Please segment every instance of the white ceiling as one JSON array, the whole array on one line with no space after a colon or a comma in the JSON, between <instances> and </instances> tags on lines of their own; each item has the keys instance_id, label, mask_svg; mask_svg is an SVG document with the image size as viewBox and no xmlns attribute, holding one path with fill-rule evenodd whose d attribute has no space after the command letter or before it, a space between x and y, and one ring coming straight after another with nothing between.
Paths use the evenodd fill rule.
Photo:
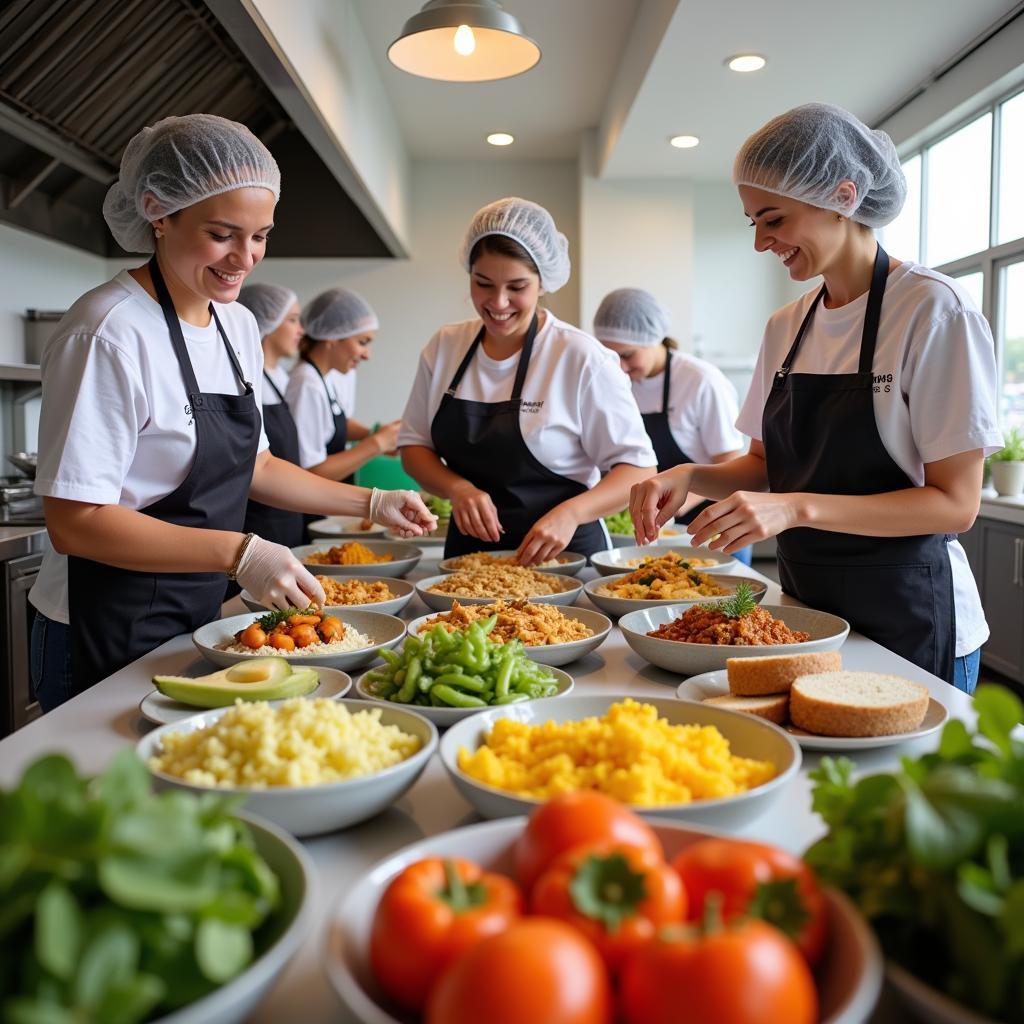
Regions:
<instances>
[{"instance_id":1,"label":"white ceiling","mask_svg":"<svg viewBox=\"0 0 1024 1024\"><path fill-rule=\"evenodd\" d=\"M838 103L870 122L910 92L976 36L1018 4L1013 0L784 0L681 0L642 82L602 173L611 177L677 177L727 180L733 156L746 135L772 116L802 102L817 100ZM502 0L542 48L538 67L517 78L468 86L414 78L389 65L385 52L407 18L422 7L420 0L356 0L357 9L411 156L421 159L567 159L577 157L583 132L600 124L615 74L629 53L630 31L645 0ZM722 61L732 54L752 51L769 57L766 70L741 76L727 69ZM692 150L674 150L666 139L676 133L698 134L702 144ZM500 150L485 143L486 133L505 130L517 136L515 145Z\"/></svg>"}]
</instances>

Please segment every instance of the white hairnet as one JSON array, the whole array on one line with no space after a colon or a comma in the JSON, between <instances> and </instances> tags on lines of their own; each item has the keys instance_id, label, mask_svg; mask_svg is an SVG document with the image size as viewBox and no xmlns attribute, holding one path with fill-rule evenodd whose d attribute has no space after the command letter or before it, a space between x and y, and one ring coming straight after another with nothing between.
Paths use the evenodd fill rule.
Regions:
<instances>
[{"instance_id":1,"label":"white hairnet","mask_svg":"<svg viewBox=\"0 0 1024 1024\"><path fill-rule=\"evenodd\" d=\"M289 311L297 303L297 295L292 289L268 283L254 283L243 286L239 292L238 301L252 312L257 322L261 339L271 334L281 325Z\"/></svg>"},{"instance_id":2,"label":"white hairnet","mask_svg":"<svg viewBox=\"0 0 1024 1024\"><path fill-rule=\"evenodd\" d=\"M771 120L745 141L734 162L733 179L735 185L747 185L836 212L875 229L894 221L905 201L907 185L895 147L886 132L872 130L849 112L832 104L810 103L795 108ZM857 193L855 201L848 205L836 200L836 188L845 180L853 181Z\"/></svg>"},{"instance_id":3,"label":"white hairnet","mask_svg":"<svg viewBox=\"0 0 1024 1024\"><path fill-rule=\"evenodd\" d=\"M557 230L554 220L546 209L531 201L515 197L510 197L488 204L475 214L467 231L460 254L461 263L466 270L470 270L470 256L476 242L489 235L500 235L508 237L519 243L531 257L538 270L542 288L549 293L556 291L569 281L571 267L566 236Z\"/></svg>"},{"instance_id":4,"label":"white hairnet","mask_svg":"<svg viewBox=\"0 0 1024 1024\"><path fill-rule=\"evenodd\" d=\"M670 320L668 312L651 293L639 288L621 288L608 293L600 304L594 318L594 334L599 340L643 347L659 345L667 335Z\"/></svg>"},{"instance_id":5,"label":"white hairnet","mask_svg":"<svg viewBox=\"0 0 1024 1024\"><path fill-rule=\"evenodd\" d=\"M141 130L130 140L122 156L118 180L109 188L103 204L103 215L117 243L128 252L153 252L155 247L151 222L218 194L246 187L264 187L279 199L280 171L268 149L244 125L210 114L194 114L181 117L169 117Z\"/></svg>"},{"instance_id":6,"label":"white hairnet","mask_svg":"<svg viewBox=\"0 0 1024 1024\"><path fill-rule=\"evenodd\" d=\"M318 340L341 339L378 329L379 323L377 316L367 301L355 292L341 286L324 292L314 298L302 312L302 325L308 337Z\"/></svg>"}]
</instances>

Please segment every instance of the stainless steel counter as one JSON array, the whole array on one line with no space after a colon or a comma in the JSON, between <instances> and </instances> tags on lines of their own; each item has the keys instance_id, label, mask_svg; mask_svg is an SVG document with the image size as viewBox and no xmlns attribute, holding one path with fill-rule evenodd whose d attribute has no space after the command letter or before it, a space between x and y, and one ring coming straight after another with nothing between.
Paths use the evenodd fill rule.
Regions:
<instances>
[{"instance_id":1,"label":"stainless steel counter","mask_svg":"<svg viewBox=\"0 0 1024 1024\"><path fill-rule=\"evenodd\" d=\"M4 561L24 555L46 550L49 544L45 526L0 526L0 561Z\"/></svg>"}]
</instances>

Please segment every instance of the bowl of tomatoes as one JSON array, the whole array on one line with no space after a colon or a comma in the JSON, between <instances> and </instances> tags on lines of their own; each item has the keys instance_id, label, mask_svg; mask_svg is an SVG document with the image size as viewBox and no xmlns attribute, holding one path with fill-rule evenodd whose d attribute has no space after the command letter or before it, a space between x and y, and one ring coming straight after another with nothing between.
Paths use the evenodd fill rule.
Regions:
<instances>
[{"instance_id":1,"label":"bowl of tomatoes","mask_svg":"<svg viewBox=\"0 0 1024 1024\"><path fill-rule=\"evenodd\" d=\"M476 824L424 839L386 857L346 892L330 916L324 955L329 979L349 1012L364 1024L523 1024L707 1024L716 1020L741 1024L860 1024L869 1016L882 986L882 958L873 933L853 905L840 892L820 886L805 862L780 849L664 821L646 821L601 793L577 792L553 799L529 816Z\"/></svg>"}]
</instances>

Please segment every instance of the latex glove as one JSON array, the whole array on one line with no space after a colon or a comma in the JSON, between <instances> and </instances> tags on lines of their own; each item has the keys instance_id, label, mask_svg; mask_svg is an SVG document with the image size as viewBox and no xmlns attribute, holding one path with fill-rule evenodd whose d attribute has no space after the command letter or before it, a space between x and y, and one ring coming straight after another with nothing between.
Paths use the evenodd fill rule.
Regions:
<instances>
[{"instance_id":1,"label":"latex glove","mask_svg":"<svg viewBox=\"0 0 1024 1024\"><path fill-rule=\"evenodd\" d=\"M376 523L387 526L402 537L411 537L423 535L437 528L437 518L427 509L418 493L410 490L398 490L388 491L374 488L371 493L369 509L369 518Z\"/></svg>"},{"instance_id":2,"label":"latex glove","mask_svg":"<svg viewBox=\"0 0 1024 1024\"><path fill-rule=\"evenodd\" d=\"M255 536L247 546L236 574L238 583L260 603L280 609L292 607L303 609L312 604L322 607L325 603L325 594L320 584L287 547Z\"/></svg>"}]
</instances>

